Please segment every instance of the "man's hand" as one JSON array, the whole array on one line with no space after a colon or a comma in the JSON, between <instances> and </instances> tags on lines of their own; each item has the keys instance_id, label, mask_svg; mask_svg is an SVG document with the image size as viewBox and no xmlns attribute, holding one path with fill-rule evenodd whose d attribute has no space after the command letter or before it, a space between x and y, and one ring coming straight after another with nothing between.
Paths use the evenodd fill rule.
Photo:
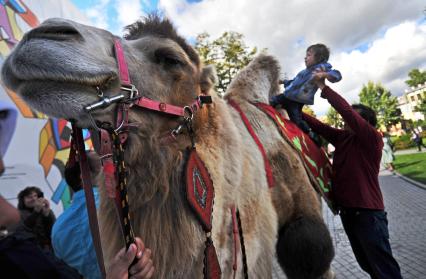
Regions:
<instances>
[{"instance_id":1,"label":"man's hand","mask_svg":"<svg viewBox=\"0 0 426 279\"><path fill-rule=\"evenodd\" d=\"M325 81L326 78L328 78L328 73L326 72L322 69L318 69L313 72L313 76L312 80L321 90L326 86Z\"/></svg>"},{"instance_id":2,"label":"man's hand","mask_svg":"<svg viewBox=\"0 0 426 279\"><path fill-rule=\"evenodd\" d=\"M153 263L151 257L151 249L145 249L144 244L141 239L137 237L136 240L136 245L132 244L126 252L124 247L118 252L112 261L110 266L107 272L107 279L117 279L140 278L151 278L154 272L154 268ZM129 269L130 266L135 258L135 256L138 261Z\"/></svg>"}]
</instances>

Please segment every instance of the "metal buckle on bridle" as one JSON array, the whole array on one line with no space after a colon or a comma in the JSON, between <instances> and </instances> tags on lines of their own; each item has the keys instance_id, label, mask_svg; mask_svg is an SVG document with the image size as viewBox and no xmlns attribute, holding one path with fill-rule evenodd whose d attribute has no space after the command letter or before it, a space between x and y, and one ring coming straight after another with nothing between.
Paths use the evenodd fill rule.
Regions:
<instances>
[{"instance_id":1,"label":"metal buckle on bridle","mask_svg":"<svg viewBox=\"0 0 426 279\"><path fill-rule=\"evenodd\" d=\"M140 97L138 89L132 84L123 84L120 89L124 91L125 91L129 92L129 96L128 101L132 101Z\"/></svg>"},{"instance_id":2,"label":"metal buckle on bridle","mask_svg":"<svg viewBox=\"0 0 426 279\"><path fill-rule=\"evenodd\" d=\"M185 113L184 117L184 121L186 126L187 131L191 141L192 148L195 148L195 141L193 127L193 123L194 111L192 107L190 106L185 106L184 109L184 113Z\"/></svg>"},{"instance_id":3,"label":"metal buckle on bridle","mask_svg":"<svg viewBox=\"0 0 426 279\"><path fill-rule=\"evenodd\" d=\"M175 140L177 136L182 133L182 130L184 126L184 124L180 124L180 125L176 127L176 128L171 131L171 135Z\"/></svg>"},{"instance_id":4,"label":"metal buckle on bridle","mask_svg":"<svg viewBox=\"0 0 426 279\"><path fill-rule=\"evenodd\" d=\"M85 107L84 106L84 110L87 112L90 112L94 110L99 108L103 108L107 107L113 103L119 102L120 101L126 97L122 94L117 95L112 97L104 97L104 94L102 90L97 86L96 88L98 97L100 98L100 101L98 101L92 104Z\"/></svg>"},{"instance_id":5,"label":"metal buckle on bridle","mask_svg":"<svg viewBox=\"0 0 426 279\"><path fill-rule=\"evenodd\" d=\"M108 98L109 97L101 97L101 100L85 107L84 109L86 112L90 112L98 108L103 108L107 107L113 103L119 102L121 100L125 98L126 97L122 94L119 94L119 95Z\"/></svg>"},{"instance_id":6,"label":"metal buckle on bridle","mask_svg":"<svg viewBox=\"0 0 426 279\"><path fill-rule=\"evenodd\" d=\"M183 109L185 116L184 114L184 118L185 122L192 122L194 116L194 112L193 108L189 106L185 106Z\"/></svg>"},{"instance_id":7,"label":"metal buckle on bridle","mask_svg":"<svg viewBox=\"0 0 426 279\"><path fill-rule=\"evenodd\" d=\"M180 135L183 131L183 128L186 128L191 138L191 142L192 140L193 134L192 123L194 115L194 109L189 106L185 106L183 109L185 114L183 117L183 123L179 125L174 129L171 131L171 135L175 140L179 134Z\"/></svg>"}]
</instances>

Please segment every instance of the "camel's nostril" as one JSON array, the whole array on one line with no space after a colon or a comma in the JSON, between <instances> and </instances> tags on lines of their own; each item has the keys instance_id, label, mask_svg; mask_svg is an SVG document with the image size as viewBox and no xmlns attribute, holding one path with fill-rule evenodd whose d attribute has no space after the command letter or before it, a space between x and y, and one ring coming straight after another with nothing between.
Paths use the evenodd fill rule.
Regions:
<instances>
[{"instance_id":1,"label":"camel's nostril","mask_svg":"<svg viewBox=\"0 0 426 279\"><path fill-rule=\"evenodd\" d=\"M58 26L60 27L52 27L48 29L43 32L45 34L57 35L62 36L66 36L79 35L79 33L75 28L69 27L64 27Z\"/></svg>"},{"instance_id":2,"label":"camel's nostril","mask_svg":"<svg viewBox=\"0 0 426 279\"><path fill-rule=\"evenodd\" d=\"M30 31L27 35L29 39L34 38L40 38L56 40L66 40L78 38L81 38L81 34L79 33L77 29L70 25L66 24L64 25L41 25L41 26Z\"/></svg>"}]
</instances>

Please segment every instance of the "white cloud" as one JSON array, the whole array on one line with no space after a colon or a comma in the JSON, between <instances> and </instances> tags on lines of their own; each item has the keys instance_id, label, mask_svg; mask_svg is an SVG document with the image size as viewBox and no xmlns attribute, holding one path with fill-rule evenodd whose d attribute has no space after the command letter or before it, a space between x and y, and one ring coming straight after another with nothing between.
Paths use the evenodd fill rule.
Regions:
<instances>
[{"instance_id":1,"label":"white cloud","mask_svg":"<svg viewBox=\"0 0 426 279\"><path fill-rule=\"evenodd\" d=\"M114 4L114 6L117 12L117 24L122 28L138 20L140 17L146 15L143 11L141 1L137 0L117 0Z\"/></svg>"},{"instance_id":2,"label":"white cloud","mask_svg":"<svg viewBox=\"0 0 426 279\"><path fill-rule=\"evenodd\" d=\"M147 4L149 0L97 0L95 4L90 8L83 11L91 21L92 25L93 25L99 28L106 29L115 34L121 35L124 27L134 22L144 15L142 4L143 3Z\"/></svg>"},{"instance_id":3,"label":"white cloud","mask_svg":"<svg viewBox=\"0 0 426 279\"><path fill-rule=\"evenodd\" d=\"M91 21L93 25L99 28L108 29L108 23L107 10L109 3L110 5L111 0L99 0L97 4L90 8L85 10L84 12L88 17Z\"/></svg>"},{"instance_id":4,"label":"white cloud","mask_svg":"<svg viewBox=\"0 0 426 279\"><path fill-rule=\"evenodd\" d=\"M425 4L423 0L377 0L373 1L365 0L350 1L332 0L300 1L208 0L190 4L183 0L159 0L159 6L178 28L179 32L186 37L194 37L199 33L206 31L214 38L226 31L232 30L244 34L247 45L266 48L280 60L284 72L290 76L294 75L304 67L303 59L306 47L313 43L321 42L327 44L332 50L330 62L343 73L343 80L334 86L350 101L355 101L361 86L371 80L381 83L395 95L399 95L405 87L404 82L410 69L417 67L424 68L426 59L426 23L416 24L424 15ZM328 104L316 97L314 109L318 114L325 114ZM363 52L352 50L364 44L368 45L367 50Z\"/></svg>"},{"instance_id":5,"label":"white cloud","mask_svg":"<svg viewBox=\"0 0 426 279\"><path fill-rule=\"evenodd\" d=\"M401 95L406 86L404 81L408 79L408 72L414 68L426 68L426 25L418 25L412 21L407 21L388 29L383 36L373 41L367 51L363 53L356 50L348 53L344 52L336 54L335 53L330 62L343 73L343 77L342 81L332 86L339 91L351 102L358 101L358 96L363 84L365 84L370 80L374 82L380 82L395 95ZM324 108L322 103L318 102L315 106L316 111L324 112Z\"/></svg>"}]
</instances>

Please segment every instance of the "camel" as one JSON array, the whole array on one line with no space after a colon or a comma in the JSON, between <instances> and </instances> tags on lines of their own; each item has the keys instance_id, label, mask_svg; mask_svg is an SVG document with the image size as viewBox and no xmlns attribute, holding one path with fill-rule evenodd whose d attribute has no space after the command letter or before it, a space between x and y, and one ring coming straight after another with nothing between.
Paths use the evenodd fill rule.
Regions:
<instances>
[{"instance_id":1,"label":"camel","mask_svg":"<svg viewBox=\"0 0 426 279\"><path fill-rule=\"evenodd\" d=\"M328 270L334 253L329 233L322 220L320 202L295 151L281 136L265 115L249 103L254 100L267 102L269 94L277 94L279 70L277 61L269 56L260 56L238 75L231 85L225 98L219 98L214 92L215 75L211 67L203 67L196 52L176 31L170 21L154 15L128 26L126 38L121 40L131 80L143 97L182 107L188 105L200 94L211 94L213 103L205 105L193 115L193 138L198 156L204 164L214 185L214 205L212 213L212 237L223 278L234 277L232 205L239 209L246 253L247 271L250 278L271 278L273 258L277 245L279 261L288 278L318 278ZM164 135L179 124L179 118L139 108L130 108L128 117L133 126L129 133L124 152L125 162L128 170L127 181L131 220L135 232L153 252L156 278L202 278L203 269L205 233L188 205L182 176L185 166L185 149L193 143L187 132L180 135L173 141L163 143ZM100 89L104 96L113 96L120 92L121 82L113 47L116 36L104 30L63 19L50 19L28 32L5 61L2 70L2 80L7 87L16 92L33 108L52 117L72 120L80 127L95 130L97 123L114 123L116 104L89 113L83 108L98 101ZM113 205L104 188L100 188L101 199L98 214L106 267L119 249L124 245ZM239 116L227 103L231 98L244 109L260 137L270 160L276 186L269 189L262 155ZM238 252L237 278L243 277L242 255Z\"/></svg>"}]
</instances>

